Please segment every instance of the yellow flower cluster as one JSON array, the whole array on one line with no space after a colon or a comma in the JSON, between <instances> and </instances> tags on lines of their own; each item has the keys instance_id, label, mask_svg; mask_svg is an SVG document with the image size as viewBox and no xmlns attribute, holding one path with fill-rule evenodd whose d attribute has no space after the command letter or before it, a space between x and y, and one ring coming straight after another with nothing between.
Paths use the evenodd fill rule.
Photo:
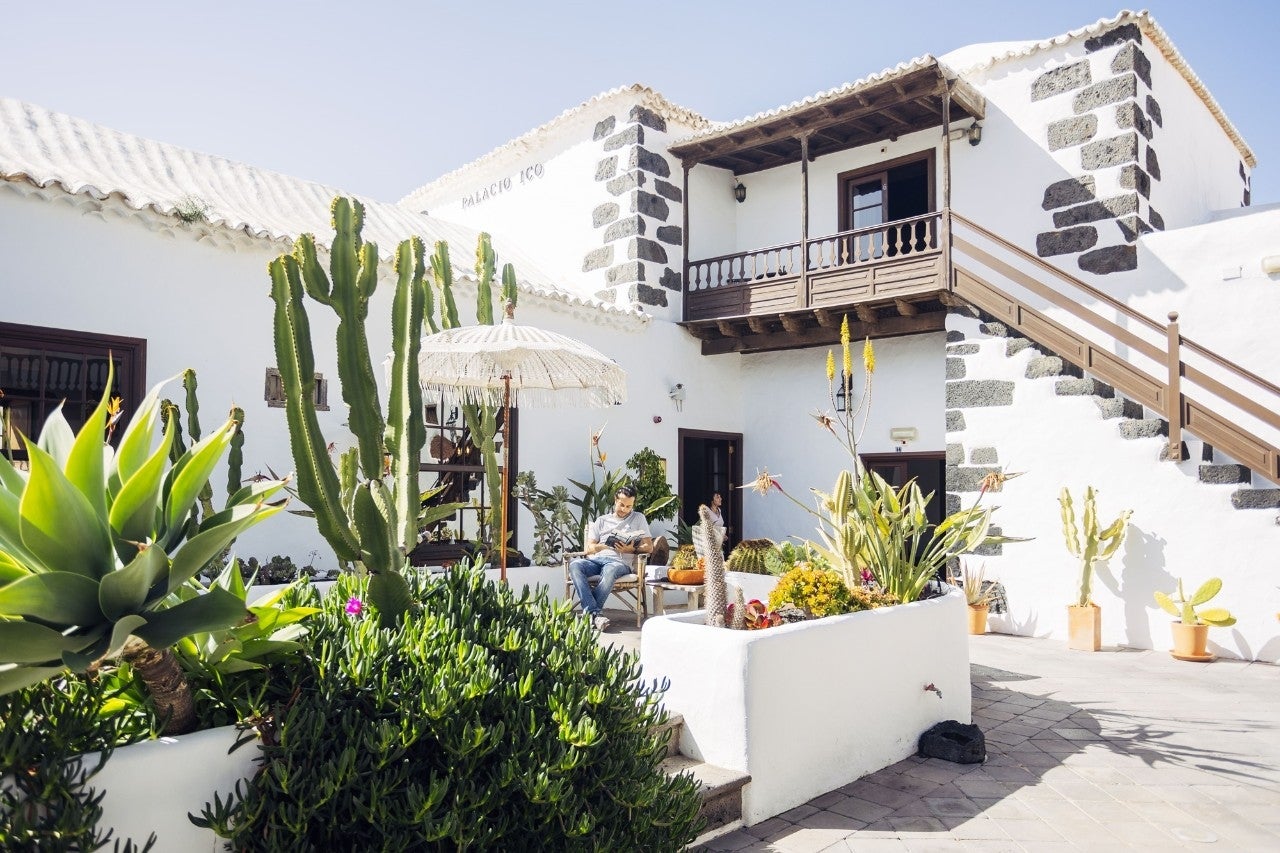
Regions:
<instances>
[{"instance_id":1,"label":"yellow flower cluster","mask_svg":"<svg viewBox=\"0 0 1280 853\"><path fill-rule=\"evenodd\" d=\"M815 617L846 613L849 608L849 590L841 577L832 571L809 567L808 563L799 563L797 567L783 575L769 597L769 609L776 610L788 602L808 612Z\"/></svg>"},{"instance_id":2,"label":"yellow flower cluster","mask_svg":"<svg viewBox=\"0 0 1280 853\"><path fill-rule=\"evenodd\" d=\"M882 607L892 606L900 603L896 596L890 593L867 587L860 586L850 591L849 611L854 612Z\"/></svg>"}]
</instances>

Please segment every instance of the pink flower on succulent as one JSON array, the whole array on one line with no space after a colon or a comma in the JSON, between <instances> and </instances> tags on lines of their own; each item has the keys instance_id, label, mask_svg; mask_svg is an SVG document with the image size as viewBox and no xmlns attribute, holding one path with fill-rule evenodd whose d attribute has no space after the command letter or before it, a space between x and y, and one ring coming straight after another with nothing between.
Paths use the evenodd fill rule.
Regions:
<instances>
[{"instance_id":1,"label":"pink flower on succulent","mask_svg":"<svg viewBox=\"0 0 1280 853\"><path fill-rule=\"evenodd\" d=\"M350 615L357 616L362 614L364 607L362 600L357 597L351 597L346 605L345 612Z\"/></svg>"},{"instance_id":2,"label":"pink flower on succulent","mask_svg":"<svg viewBox=\"0 0 1280 853\"><path fill-rule=\"evenodd\" d=\"M861 571L861 580L864 585L868 585L871 583L873 576L869 569L864 567Z\"/></svg>"}]
</instances>

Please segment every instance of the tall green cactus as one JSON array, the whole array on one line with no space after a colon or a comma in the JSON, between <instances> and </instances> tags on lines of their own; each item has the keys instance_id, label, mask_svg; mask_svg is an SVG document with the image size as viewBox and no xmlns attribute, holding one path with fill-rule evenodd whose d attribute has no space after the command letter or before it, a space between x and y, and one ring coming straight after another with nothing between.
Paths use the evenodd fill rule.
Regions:
<instances>
[{"instance_id":1,"label":"tall green cactus","mask_svg":"<svg viewBox=\"0 0 1280 853\"><path fill-rule=\"evenodd\" d=\"M231 440L227 457L228 471L226 492L229 499L240 490L242 481L243 452L244 438L243 430L245 417L243 409L233 406L228 416L235 424L236 428ZM186 434L192 447L202 439L202 433L199 418L198 384L195 370L188 368L182 374L186 420ZM170 461L175 464L188 449L178 406L169 399L160 401L163 428L166 434L172 429L174 433L169 455ZM202 518L208 518L216 512L213 503L213 490L210 482L206 481L198 496L198 510L193 508L190 524L194 525L189 535L193 535Z\"/></svg>"},{"instance_id":2,"label":"tall green cactus","mask_svg":"<svg viewBox=\"0 0 1280 853\"><path fill-rule=\"evenodd\" d=\"M1090 485L1084 494L1083 525L1083 536L1076 524L1073 500L1067 488L1062 489L1059 498L1064 536L1069 553L1081 561L1078 606L1090 606L1093 568L1095 562L1107 559L1115 553L1123 542L1132 510L1124 510L1106 529L1100 529L1097 518L1095 490Z\"/></svg>"},{"instance_id":3,"label":"tall green cactus","mask_svg":"<svg viewBox=\"0 0 1280 853\"><path fill-rule=\"evenodd\" d=\"M398 276L392 310L393 351L388 416L384 421L365 330L369 303L377 285L378 248L361 238L364 210L360 202L339 197L330 205L334 230L328 275L320 264L313 235L301 235L292 254L282 254L269 264L274 306L275 347L286 398L286 412L299 495L314 513L320 531L341 561L358 562L372 575L368 594L385 624L394 623L410 606L409 590L401 573L417 540L420 494L418 484L420 452L426 438L417 368L426 300L424 246L416 237L398 244L394 268ZM342 478L351 481L350 499L344 502L342 485L319 425L314 401L315 363L304 295L330 308L338 315L337 346L339 379L356 443L353 455L342 460Z\"/></svg>"}]
</instances>

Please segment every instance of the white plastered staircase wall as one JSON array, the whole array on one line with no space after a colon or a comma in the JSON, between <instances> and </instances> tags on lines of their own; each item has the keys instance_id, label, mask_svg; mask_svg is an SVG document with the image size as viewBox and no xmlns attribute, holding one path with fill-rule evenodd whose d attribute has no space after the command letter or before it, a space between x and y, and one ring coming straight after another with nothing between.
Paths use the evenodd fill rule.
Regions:
<instances>
[{"instance_id":1,"label":"white plastered staircase wall","mask_svg":"<svg viewBox=\"0 0 1280 853\"><path fill-rule=\"evenodd\" d=\"M1224 579L1223 591L1214 602L1230 609L1239 620L1237 626L1210 631L1210 650L1223 656L1280 663L1280 531L1275 510L1236 510L1230 501L1239 484L1215 485L1198 481L1201 443L1186 435L1190 459L1177 463L1158 460L1164 437L1126 440L1120 436L1117 419L1104 419L1092 395L1066 397L1055 394L1056 377L1026 379L1026 364L1042 353L1031 346L1010 357L1005 354L1009 339L981 333L979 321L953 313L947 321L948 331L960 331L979 351L963 356L966 379L1013 381L1013 405L963 408L965 430L948 432L948 444L963 444L966 465L974 447L995 447L999 465L1005 472L1026 472L983 500L1000 507L994 519L1007 535L1035 536L1034 541L1005 545L1001 556L965 558L1003 582L1008 592L1010 613L990 619L993 631L1066 639L1066 607L1078 585L1078 567L1064 545L1057 495L1065 484L1078 502L1087 484L1098 490L1100 520L1107 523L1126 507L1134 510L1126 542L1110 562L1098 565L1092 597L1103 609L1103 646L1167 649L1171 644L1168 616L1156 608L1152 593L1172 589L1179 575L1194 585L1213 575ZM960 505L970 506L978 494L963 493Z\"/></svg>"}]
</instances>

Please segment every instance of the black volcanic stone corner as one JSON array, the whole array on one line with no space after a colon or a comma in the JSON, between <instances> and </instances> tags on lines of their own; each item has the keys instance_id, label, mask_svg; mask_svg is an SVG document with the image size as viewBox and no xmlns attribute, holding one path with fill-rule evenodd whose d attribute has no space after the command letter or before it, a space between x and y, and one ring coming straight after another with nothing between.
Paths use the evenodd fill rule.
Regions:
<instances>
[{"instance_id":1,"label":"black volcanic stone corner","mask_svg":"<svg viewBox=\"0 0 1280 853\"><path fill-rule=\"evenodd\" d=\"M1138 161L1138 136L1136 132L1132 132L1086 144L1081 147L1081 156L1082 168L1091 171ZM1148 172L1153 172L1149 167Z\"/></svg>"},{"instance_id":2,"label":"black volcanic stone corner","mask_svg":"<svg viewBox=\"0 0 1280 853\"><path fill-rule=\"evenodd\" d=\"M1146 152L1146 170L1152 179L1157 180L1161 180L1161 172L1159 163L1154 147L1148 146Z\"/></svg>"},{"instance_id":3,"label":"black volcanic stone corner","mask_svg":"<svg viewBox=\"0 0 1280 853\"><path fill-rule=\"evenodd\" d=\"M632 169L640 169L664 178L670 177L670 166L664 157L637 145L631 151L628 163L628 167Z\"/></svg>"},{"instance_id":4,"label":"black volcanic stone corner","mask_svg":"<svg viewBox=\"0 0 1280 853\"><path fill-rule=\"evenodd\" d=\"M634 260L645 260L665 264L668 260L667 252L658 242L641 237L636 237L628 242L628 258Z\"/></svg>"},{"instance_id":5,"label":"black volcanic stone corner","mask_svg":"<svg viewBox=\"0 0 1280 853\"><path fill-rule=\"evenodd\" d=\"M632 171L606 182L606 189L613 195L617 196L644 185L646 180L644 173L637 171Z\"/></svg>"},{"instance_id":6,"label":"black volcanic stone corner","mask_svg":"<svg viewBox=\"0 0 1280 853\"><path fill-rule=\"evenodd\" d=\"M639 216L628 216L613 223L604 233L603 240L608 242L645 233L646 224L643 218Z\"/></svg>"},{"instance_id":7,"label":"black volcanic stone corner","mask_svg":"<svg viewBox=\"0 0 1280 853\"><path fill-rule=\"evenodd\" d=\"M947 489L958 493L965 493L980 492L984 480L988 475L1001 472L1001 468L997 466L948 466L946 470L946 477L945 481Z\"/></svg>"},{"instance_id":8,"label":"black volcanic stone corner","mask_svg":"<svg viewBox=\"0 0 1280 853\"><path fill-rule=\"evenodd\" d=\"M1082 60L1071 64L1059 67L1043 73L1031 85L1031 100L1036 101L1041 100L1088 85L1092 79L1088 60Z\"/></svg>"},{"instance_id":9,"label":"black volcanic stone corner","mask_svg":"<svg viewBox=\"0 0 1280 853\"><path fill-rule=\"evenodd\" d=\"M618 159L616 155L598 161L594 180L598 181L607 180L615 177L617 171Z\"/></svg>"},{"instance_id":10,"label":"black volcanic stone corner","mask_svg":"<svg viewBox=\"0 0 1280 853\"><path fill-rule=\"evenodd\" d=\"M1122 167L1120 174L1120 186L1129 189L1135 189L1144 197L1149 199L1151 188L1150 176L1140 167L1136 164L1128 164Z\"/></svg>"},{"instance_id":11,"label":"black volcanic stone corner","mask_svg":"<svg viewBox=\"0 0 1280 853\"><path fill-rule=\"evenodd\" d=\"M646 215L665 222L670 214L670 209L666 201L660 197L642 190L638 190L632 196L632 211Z\"/></svg>"},{"instance_id":12,"label":"black volcanic stone corner","mask_svg":"<svg viewBox=\"0 0 1280 853\"><path fill-rule=\"evenodd\" d=\"M1151 63L1136 43L1129 43L1118 51L1111 64L1111 70L1118 74L1132 71L1145 83L1148 88L1152 87L1151 72Z\"/></svg>"},{"instance_id":13,"label":"black volcanic stone corner","mask_svg":"<svg viewBox=\"0 0 1280 853\"><path fill-rule=\"evenodd\" d=\"M1052 210L1096 199L1096 185L1095 178L1089 175L1061 180L1049 185L1045 191L1041 207L1045 210Z\"/></svg>"},{"instance_id":14,"label":"black volcanic stone corner","mask_svg":"<svg viewBox=\"0 0 1280 853\"><path fill-rule=\"evenodd\" d=\"M645 270L643 262L634 260L611 267L607 272L606 280L611 284L645 280Z\"/></svg>"},{"instance_id":15,"label":"black volcanic stone corner","mask_svg":"<svg viewBox=\"0 0 1280 853\"><path fill-rule=\"evenodd\" d=\"M1153 126L1146 116L1138 106L1136 101L1128 101L1118 105L1116 109L1116 121L1119 128L1126 129L1131 128L1135 129L1149 141L1153 135Z\"/></svg>"},{"instance_id":16,"label":"black volcanic stone corner","mask_svg":"<svg viewBox=\"0 0 1280 853\"><path fill-rule=\"evenodd\" d=\"M965 431L966 425L964 415L962 411L954 410L948 410L945 415L946 419L945 428L946 432L958 432Z\"/></svg>"},{"instance_id":17,"label":"black volcanic stone corner","mask_svg":"<svg viewBox=\"0 0 1280 853\"><path fill-rule=\"evenodd\" d=\"M1098 128L1098 118L1094 115L1077 116L1053 122L1048 126L1047 135L1049 150L1053 151L1087 142L1095 136Z\"/></svg>"},{"instance_id":18,"label":"black volcanic stone corner","mask_svg":"<svg viewBox=\"0 0 1280 853\"><path fill-rule=\"evenodd\" d=\"M1085 48L1087 52L1094 52L1128 40L1141 44L1142 40L1141 31L1135 23L1128 23L1095 37L1090 38L1085 41Z\"/></svg>"},{"instance_id":19,"label":"black volcanic stone corner","mask_svg":"<svg viewBox=\"0 0 1280 853\"><path fill-rule=\"evenodd\" d=\"M1099 107L1137 97L1136 77L1133 73L1121 76L1098 82L1077 93L1073 100L1073 109L1076 114L1086 113Z\"/></svg>"},{"instance_id":20,"label":"black volcanic stone corner","mask_svg":"<svg viewBox=\"0 0 1280 853\"><path fill-rule=\"evenodd\" d=\"M657 193L674 202L681 203L683 200L683 193L680 187L660 179L656 179L654 185Z\"/></svg>"},{"instance_id":21,"label":"black volcanic stone corner","mask_svg":"<svg viewBox=\"0 0 1280 853\"><path fill-rule=\"evenodd\" d=\"M1117 245L1093 250L1080 256L1077 261L1080 268L1087 272L1101 275L1134 270L1137 266L1137 254L1136 247L1132 245Z\"/></svg>"},{"instance_id":22,"label":"black volcanic stone corner","mask_svg":"<svg viewBox=\"0 0 1280 853\"><path fill-rule=\"evenodd\" d=\"M654 111L640 105L632 106L629 115L629 121L643 125L660 132L666 132L667 128L667 124L664 118Z\"/></svg>"},{"instance_id":23,"label":"black volcanic stone corner","mask_svg":"<svg viewBox=\"0 0 1280 853\"><path fill-rule=\"evenodd\" d=\"M658 240L673 246L678 246L682 244L683 230L680 226L666 225L657 227L655 236Z\"/></svg>"},{"instance_id":24,"label":"black volcanic stone corner","mask_svg":"<svg viewBox=\"0 0 1280 853\"><path fill-rule=\"evenodd\" d=\"M1147 223L1138 216L1134 215L1125 217L1117 218L1116 222L1124 239L1128 242L1135 242L1141 234L1150 233L1154 230L1152 226Z\"/></svg>"},{"instance_id":25,"label":"black volcanic stone corner","mask_svg":"<svg viewBox=\"0 0 1280 853\"><path fill-rule=\"evenodd\" d=\"M667 291L652 287L642 283L637 283L635 287L635 300L645 305L664 307L668 305Z\"/></svg>"},{"instance_id":26,"label":"black volcanic stone corner","mask_svg":"<svg viewBox=\"0 0 1280 853\"><path fill-rule=\"evenodd\" d=\"M958 443L948 443L946 446L945 457L946 465L954 467L963 463L965 456L963 444Z\"/></svg>"},{"instance_id":27,"label":"black volcanic stone corner","mask_svg":"<svg viewBox=\"0 0 1280 853\"><path fill-rule=\"evenodd\" d=\"M613 132L616 125L616 119L612 115L596 123L593 134L593 140L596 141L603 139Z\"/></svg>"},{"instance_id":28,"label":"black volcanic stone corner","mask_svg":"<svg viewBox=\"0 0 1280 853\"><path fill-rule=\"evenodd\" d=\"M608 151L618 149L628 145L637 144L643 144L644 140L643 129L637 125L634 125L606 139L603 146L604 150Z\"/></svg>"},{"instance_id":29,"label":"black volcanic stone corner","mask_svg":"<svg viewBox=\"0 0 1280 853\"><path fill-rule=\"evenodd\" d=\"M1037 253L1039 257L1048 257L1057 255L1078 253L1093 247L1097 243L1098 237L1096 228L1092 226L1077 226L1058 231L1039 233L1036 238Z\"/></svg>"},{"instance_id":30,"label":"black volcanic stone corner","mask_svg":"<svg viewBox=\"0 0 1280 853\"><path fill-rule=\"evenodd\" d=\"M606 267L612 263L614 255L614 250L612 246L607 246L594 250L585 256L582 269L583 272L588 272Z\"/></svg>"},{"instance_id":31,"label":"black volcanic stone corner","mask_svg":"<svg viewBox=\"0 0 1280 853\"><path fill-rule=\"evenodd\" d=\"M1055 227L1060 228L1138 213L1138 193L1130 193L1084 204L1055 212L1053 218Z\"/></svg>"},{"instance_id":32,"label":"black volcanic stone corner","mask_svg":"<svg viewBox=\"0 0 1280 853\"><path fill-rule=\"evenodd\" d=\"M614 202L607 202L596 207L593 211L592 217L593 221L593 227L598 228L616 220L619 215L620 211L619 205Z\"/></svg>"},{"instance_id":33,"label":"black volcanic stone corner","mask_svg":"<svg viewBox=\"0 0 1280 853\"><path fill-rule=\"evenodd\" d=\"M1155 125L1162 127L1162 114L1160 106L1157 100L1149 94L1146 98L1146 111Z\"/></svg>"},{"instance_id":34,"label":"black volcanic stone corner","mask_svg":"<svg viewBox=\"0 0 1280 853\"><path fill-rule=\"evenodd\" d=\"M659 281L659 285L669 290L675 291L679 292L682 288L682 278L681 274L668 267L664 269Z\"/></svg>"}]
</instances>

